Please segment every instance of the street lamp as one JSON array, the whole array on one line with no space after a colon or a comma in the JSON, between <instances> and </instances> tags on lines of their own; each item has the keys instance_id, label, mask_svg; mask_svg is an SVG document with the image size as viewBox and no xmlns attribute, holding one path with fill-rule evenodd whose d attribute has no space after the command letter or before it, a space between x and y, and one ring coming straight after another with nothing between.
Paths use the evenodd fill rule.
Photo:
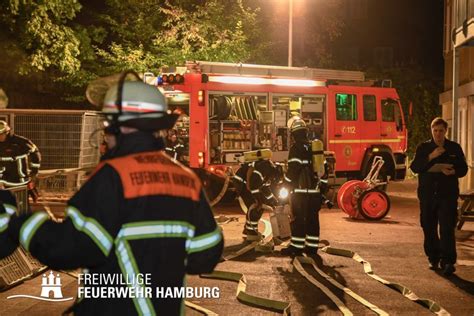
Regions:
<instances>
[{"instance_id":1,"label":"street lamp","mask_svg":"<svg viewBox=\"0 0 474 316\"><path fill-rule=\"evenodd\" d=\"M289 0L289 32L288 37L289 35L288 46L288 67L292 67L292 53L293 29L293 0Z\"/></svg>"}]
</instances>

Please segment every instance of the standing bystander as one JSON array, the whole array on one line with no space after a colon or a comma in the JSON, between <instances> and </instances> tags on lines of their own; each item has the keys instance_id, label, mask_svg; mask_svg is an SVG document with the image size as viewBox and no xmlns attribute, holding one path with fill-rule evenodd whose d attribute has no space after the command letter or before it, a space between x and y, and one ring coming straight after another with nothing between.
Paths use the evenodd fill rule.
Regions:
<instances>
[{"instance_id":1,"label":"standing bystander","mask_svg":"<svg viewBox=\"0 0 474 316\"><path fill-rule=\"evenodd\" d=\"M417 146L415 157L410 167L413 172L417 173L419 183L417 192L420 203L420 219L424 235L424 251L428 258L430 269L435 270L441 268L445 275L451 275L455 270L454 265L456 261L455 228L457 217L457 202L459 194L458 178L465 176L467 172L467 166L462 148L455 142L446 139L447 123L444 119L437 117L431 123L432 138Z\"/></svg>"}]
</instances>

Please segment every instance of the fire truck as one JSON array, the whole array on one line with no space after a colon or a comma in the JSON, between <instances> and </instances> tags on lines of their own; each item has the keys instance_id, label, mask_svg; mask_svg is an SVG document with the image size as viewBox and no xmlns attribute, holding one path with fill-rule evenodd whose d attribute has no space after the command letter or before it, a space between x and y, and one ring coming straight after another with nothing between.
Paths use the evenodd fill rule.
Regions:
<instances>
[{"instance_id":1,"label":"fire truck","mask_svg":"<svg viewBox=\"0 0 474 316\"><path fill-rule=\"evenodd\" d=\"M243 152L260 149L271 149L273 155L272 160L284 162L287 158L291 140L287 123L291 117L297 115L307 122L310 138L317 138L323 141L326 153L332 163L333 183L341 183L348 179L361 179L369 172L374 156L381 156L385 162L381 174L385 179L400 180L405 178L406 166L407 132L399 96L389 80L379 82L367 81L363 72L275 66L208 62L187 62L185 67L177 68L175 72L168 72L155 76L149 73L145 74L144 80L159 87L167 98L170 109L182 113L173 131L184 146L183 162L198 172L207 187L211 200L219 199L225 189L215 183L226 181L228 168L238 168L238 160Z\"/></svg>"}]
</instances>

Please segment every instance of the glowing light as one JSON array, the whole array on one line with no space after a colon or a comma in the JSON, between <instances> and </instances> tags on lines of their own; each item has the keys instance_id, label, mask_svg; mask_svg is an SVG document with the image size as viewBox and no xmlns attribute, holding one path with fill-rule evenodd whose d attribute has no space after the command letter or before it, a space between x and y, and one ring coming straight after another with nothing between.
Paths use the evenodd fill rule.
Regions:
<instances>
[{"instance_id":1,"label":"glowing light","mask_svg":"<svg viewBox=\"0 0 474 316\"><path fill-rule=\"evenodd\" d=\"M256 77L258 78L239 76L209 76L209 82L212 82L228 84L237 84L260 85L269 85L288 86L307 87L311 87L326 86L324 81L311 80L299 79L276 79L266 78Z\"/></svg>"},{"instance_id":2,"label":"glowing light","mask_svg":"<svg viewBox=\"0 0 474 316\"><path fill-rule=\"evenodd\" d=\"M289 192L287 188L283 187L282 187L279 192L279 197L280 199L284 199L288 198L289 194Z\"/></svg>"},{"instance_id":3,"label":"glowing light","mask_svg":"<svg viewBox=\"0 0 474 316\"><path fill-rule=\"evenodd\" d=\"M311 80L295 79L269 79L273 82L270 83L274 85L285 86L314 87L321 86L325 86L325 83L322 81Z\"/></svg>"},{"instance_id":4,"label":"glowing light","mask_svg":"<svg viewBox=\"0 0 474 316\"><path fill-rule=\"evenodd\" d=\"M209 78L209 82L213 82L229 84L243 84L258 85L267 84L267 79L263 78L253 78L249 77L233 76L210 76Z\"/></svg>"}]
</instances>

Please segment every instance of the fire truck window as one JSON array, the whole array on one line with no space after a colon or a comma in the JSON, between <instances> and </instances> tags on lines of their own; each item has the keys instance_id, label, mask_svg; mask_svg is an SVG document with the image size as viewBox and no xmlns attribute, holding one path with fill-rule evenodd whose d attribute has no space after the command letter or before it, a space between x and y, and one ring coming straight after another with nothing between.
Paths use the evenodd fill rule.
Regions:
<instances>
[{"instance_id":1,"label":"fire truck window","mask_svg":"<svg viewBox=\"0 0 474 316\"><path fill-rule=\"evenodd\" d=\"M367 121L376 121L377 117L376 110L376 100L374 95L364 95L363 98L363 106L364 120Z\"/></svg>"},{"instance_id":2,"label":"fire truck window","mask_svg":"<svg viewBox=\"0 0 474 316\"><path fill-rule=\"evenodd\" d=\"M254 148L271 147L272 143L268 135L272 135L272 128L267 126L260 128L266 120L268 114L267 95L263 95L223 93L211 93L209 96L209 158L211 164L217 164L229 162L235 162L237 157L243 152L251 150Z\"/></svg>"},{"instance_id":3,"label":"fire truck window","mask_svg":"<svg viewBox=\"0 0 474 316\"><path fill-rule=\"evenodd\" d=\"M180 114L173 129L167 131L165 139L167 143L167 147L174 147L179 144L183 146L176 147L176 153L177 151L176 158L182 163L189 164L189 140L190 118L189 103L190 101L189 94L185 93L167 93L165 94L167 101L169 110L176 114ZM174 156L174 152L169 154ZM172 137L173 135L177 137Z\"/></svg>"},{"instance_id":4,"label":"fire truck window","mask_svg":"<svg viewBox=\"0 0 474 316\"><path fill-rule=\"evenodd\" d=\"M396 101L391 99L383 99L382 102L382 120L386 122L394 122L395 120L395 107L399 107Z\"/></svg>"},{"instance_id":5,"label":"fire truck window","mask_svg":"<svg viewBox=\"0 0 474 316\"><path fill-rule=\"evenodd\" d=\"M336 94L336 119L343 121L353 121L357 120L357 111L356 94Z\"/></svg>"}]
</instances>

